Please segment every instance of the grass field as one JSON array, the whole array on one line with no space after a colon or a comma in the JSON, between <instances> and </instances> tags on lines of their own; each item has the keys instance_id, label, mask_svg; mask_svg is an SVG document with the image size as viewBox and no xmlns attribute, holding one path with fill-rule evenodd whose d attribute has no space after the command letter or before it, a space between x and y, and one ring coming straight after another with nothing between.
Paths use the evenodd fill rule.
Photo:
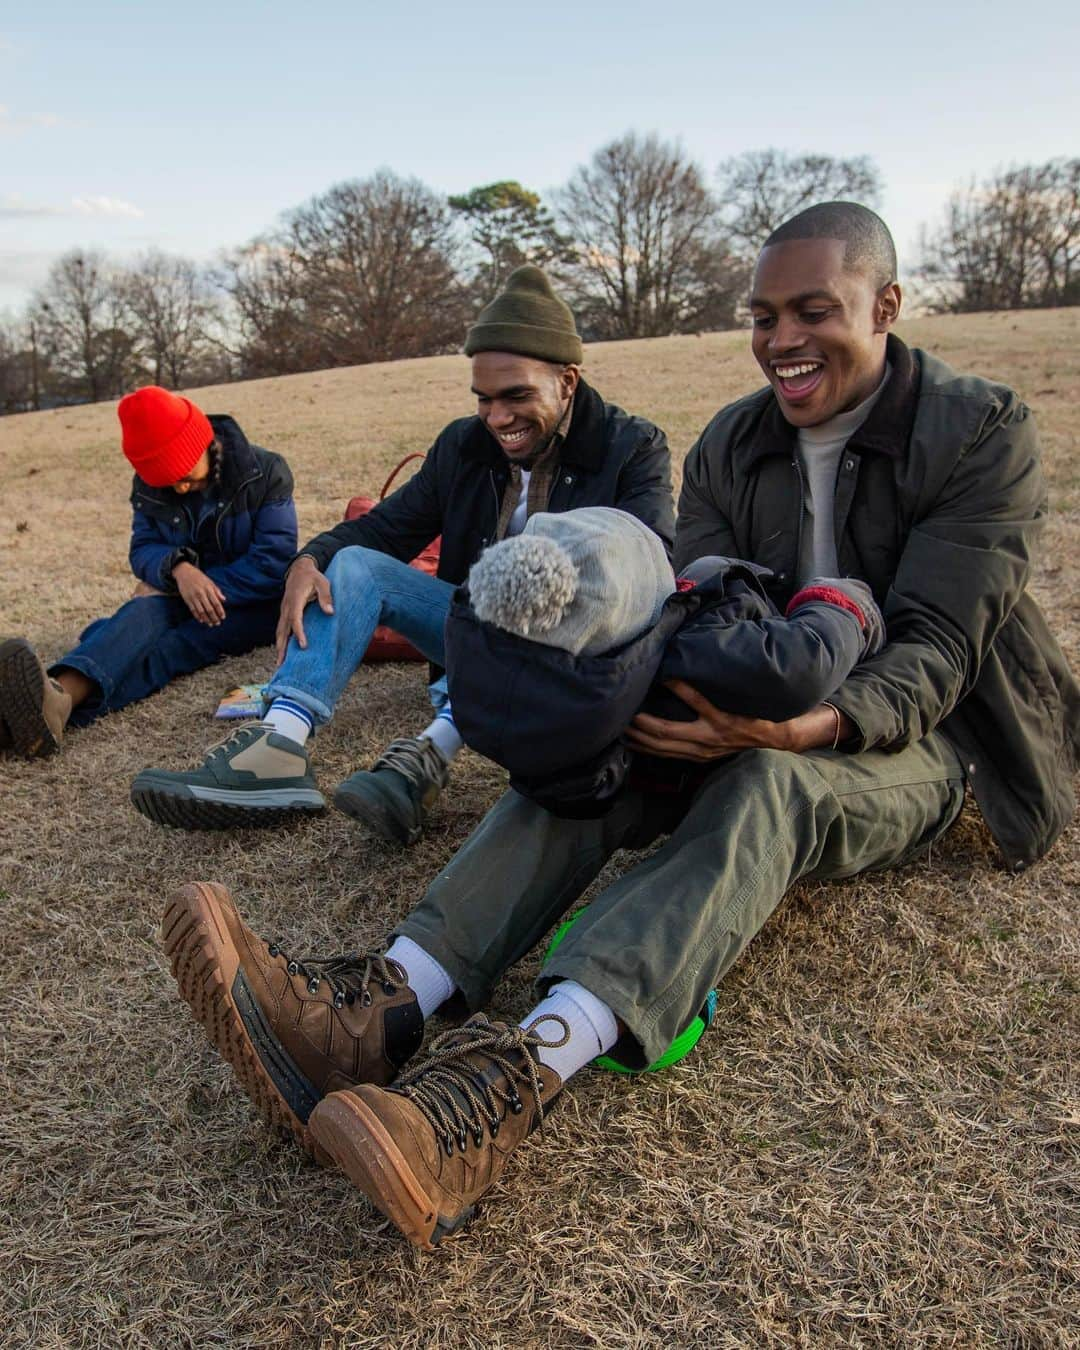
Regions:
<instances>
[{"instance_id":1,"label":"grass field","mask_svg":"<svg viewBox=\"0 0 1080 1350\"><path fill-rule=\"evenodd\" d=\"M501 772L468 754L426 840L405 854L377 843L335 812L284 834L188 835L156 829L129 807L128 782L142 766L191 764L219 734L209 715L225 688L270 674L268 651L205 671L69 739L52 761L2 764L0 1136L0 1344L13 1347L622 1346L1080 1346L1077 1046L1079 829L1074 825L1047 860L1018 879L997 870L992 843L971 809L929 862L844 884L799 887L722 987L715 1028L683 1065L643 1080L583 1073L540 1138L522 1149L468 1232L430 1257L411 1250L346 1183L266 1132L178 999L156 940L164 893L192 876L227 882L255 928L298 954L377 942L453 853L500 789ZM60 655L84 623L127 598L128 485L113 404L0 419L0 629L28 636L48 659ZM302 539L336 520L351 493L377 489L388 467L468 408L466 361L455 357L326 372L198 392L203 407L234 413L253 440L285 453L297 477ZM1075 442L1080 391L1080 310L913 321L903 335L958 365L1012 383L1035 409L1042 431L1053 511L1033 587L1076 666L1080 664L1080 461ZM588 353L587 374L606 396L659 421L680 459L715 408L758 383L743 334L599 346ZM419 667L362 671L317 747L316 772L325 789L427 718ZM517 1018L529 1008L535 955L500 986L495 1012ZM633 862L620 854L606 877Z\"/></svg>"}]
</instances>

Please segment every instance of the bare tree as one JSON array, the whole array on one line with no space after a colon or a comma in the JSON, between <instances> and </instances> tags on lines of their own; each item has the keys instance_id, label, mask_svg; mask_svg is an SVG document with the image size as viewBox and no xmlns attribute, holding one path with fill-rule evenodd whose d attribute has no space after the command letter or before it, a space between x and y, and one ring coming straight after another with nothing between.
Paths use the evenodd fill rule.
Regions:
<instances>
[{"instance_id":1,"label":"bare tree","mask_svg":"<svg viewBox=\"0 0 1080 1350\"><path fill-rule=\"evenodd\" d=\"M1041 165L1013 167L954 192L946 205L942 222L935 229L922 231L918 275L934 308L959 312L1011 308L1059 306L1080 303L1080 159L1058 159Z\"/></svg>"},{"instance_id":2,"label":"bare tree","mask_svg":"<svg viewBox=\"0 0 1080 1350\"><path fill-rule=\"evenodd\" d=\"M63 256L54 264L45 283L32 302L31 315L42 349L56 377L55 392L61 397L94 401L121 396L136 367L135 343L122 280L103 253L73 251Z\"/></svg>"},{"instance_id":3,"label":"bare tree","mask_svg":"<svg viewBox=\"0 0 1080 1350\"><path fill-rule=\"evenodd\" d=\"M301 259L264 235L227 256L218 281L231 302L235 315L235 340L230 346L242 378L256 378L317 368L322 363L314 335L305 326L305 307L302 292L304 271Z\"/></svg>"},{"instance_id":4,"label":"bare tree","mask_svg":"<svg viewBox=\"0 0 1080 1350\"><path fill-rule=\"evenodd\" d=\"M460 347L467 311L466 292L456 270L453 225L447 204L417 180L404 180L382 170L367 180L341 183L287 214L280 228L230 259L226 283L243 318L245 368L260 367L269 372L345 365L441 353Z\"/></svg>"},{"instance_id":5,"label":"bare tree","mask_svg":"<svg viewBox=\"0 0 1080 1350\"><path fill-rule=\"evenodd\" d=\"M579 321L589 336L635 338L724 326L731 322L736 291L729 250L718 229L715 201L705 185L700 170L678 147L661 141L654 135L627 134L598 150L588 165L579 167L558 195L560 220L574 244L579 291Z\"/></svg>"},{"instance_id":6,"label":"bare tree","mask_svg":"<svg viewBox=\"0 0 1080 1350\"><path fill-rule=\"evenodd\" d=\"M290 214L287 239L305 265L305 294L310 326L319 334L321 347L336 365L433 354L458 348L463 337L463 293L455 268L455 245L450 214L444 202L416 179L402 180L384 169L365 181L342 183Z\"/></svg>"},{"instance_id":7,"label":"bare tree","mask_svg":"<svg viewBox=\"0 0 1080 1350\"><path fill-rule=\"evenodd\" d=\"M39 349L36 328L33 319L0 315L0 414L39 410L49 381L49 373Z\"/></svg>"},{"instance_id":8,"label":"bare tree","mask_svg":"<svg viewBox=\"0 0 1080 1350\"><path fill-rule=\"evenodd\" d=\"M746 152L722 162L718 170L718 195L723 219L735 245L746 258L754 258L769 234L787 219L811 205L830 200L854 200L871 207L879 205L883 186L875 162L866 155L842 159L822 154L805 153L794 155L771 148Z\"/></svg>"},{"instance_id":9,"label":"bare tree","mask_svg":"<svg viewBox=\"0 0 1080 1350\"><path fill-rule=\"evenodd\" d=\"M449 208L469 222L471 240L481 252L482 260L476 270L473 284L481 302L494 295L514 268L528 261L547 268L570 259L569 241L559 234L552 213L542 204L539 196L512 179L474 188L467 193L448 197Z\"/></svg>"},{"instance_id":10,"label":"bare tree","mask_svg":"<svg viewBox=\"0 0 1080 1350\"><path fill-rule=\"evenodd\" d=\"M216 304L207 282L190 259L169 255L155 250L147 253L126 269L124 280L125 297L141 353L148 365L155 383L178 387L191 381L191 376L206 364L208 352L207 332L215 316Z\"/></svg>"}]
</instances>

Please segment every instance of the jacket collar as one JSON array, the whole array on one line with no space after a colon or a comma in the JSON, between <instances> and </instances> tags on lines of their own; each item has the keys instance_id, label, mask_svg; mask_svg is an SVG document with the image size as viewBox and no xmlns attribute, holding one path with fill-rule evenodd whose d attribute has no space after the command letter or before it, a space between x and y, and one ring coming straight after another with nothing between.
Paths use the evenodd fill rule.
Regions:
<instances>
[{"instance_id":1,"label":"jacket collar","mask_svg":"<svg viewBox=\"0 0 1080 1350\"><path fill-rule=\"evenodd\" d=\"M574 398L570 425L561 448L560 463L574 465L586 471L597 471L603 463L606 451L604 402L597 392L582 379L578 384ZM506 458L480 419L476 416L466 431L461 450L462 458L478 461L494 467L507 465Z\"/></svg>"},{"instance_id":2,"label":"jacket collar","mask_svg":"<svg viewBox=\"0 0 1080 1350\"><path fill-rule=\"evenodd\" d=\"M854 432L849 443L850 448L881 453L896 459L903 458L906 454L917 408L920 379L919 365L915 355L899 337L890 333L887 338L886 357L892 368L892 373L880 397L862 426ZM782 453L790 455L797 440L797 430L783 416L777 399L770 389L765 399L763 410L752 436L749 449L750 463L770 454Z\"/></svg>"},{"instance_id":3,"label":"jacket collar","mask_svg":"<svg viewBox=\"0 0 1080 1350\"><path fill-rule=\"evenodd\" d=\"M222 500L228 500L245 484L261 472L257 457L243 432L232 416L212 414L208 417L215 435L222 443L221 483L220 488ZM172 487L152 487L135 475L133 494L141 497L144 504L150 502L173 509L182 498Z\"/></svg>"}]
</instances>

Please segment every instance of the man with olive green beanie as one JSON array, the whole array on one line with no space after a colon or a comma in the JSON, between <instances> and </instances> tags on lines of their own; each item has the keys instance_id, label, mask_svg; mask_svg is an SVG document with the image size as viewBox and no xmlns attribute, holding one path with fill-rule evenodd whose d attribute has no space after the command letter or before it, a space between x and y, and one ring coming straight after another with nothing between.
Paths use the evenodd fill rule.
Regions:
<instances>
[{"instance_id":1,"label":"man with olive green beanie","mask_svg":"<svg viewBox=\"0 0 1080 1350\"><path fill-rule=\"evenodd\" d=\"M279 667L266 692L273 701L264 721L244 726L189 773L147 769L132 784L136 808L157 821L192 829L274 825L326 808L313 774L306 742L314 729L328 721L346 684L361 663L376 625L387 624L413 642L437 668L444 664L443 628L453 592L487 544L519 534L532 514L595 506L617 507L644 522L670 552L674 526L669 453L665 436L656 426L604 401L581 377L582 343L571 311L540 268L527 264L511 273L503 290L481 311L465 339L477 414L454 421L440 433L416 475L365 516L341 524L306 544L289 568L278 631ZM461 746L441 677L430 688L437 717L420 735L393 740L369 771L354 773L335 789L334 804L387 840L410 844L420 836L428 810L448 781L450 762ZM437 577L429 577L407 563L440 534L442 539Z\"/></svg>"}]
</instances>

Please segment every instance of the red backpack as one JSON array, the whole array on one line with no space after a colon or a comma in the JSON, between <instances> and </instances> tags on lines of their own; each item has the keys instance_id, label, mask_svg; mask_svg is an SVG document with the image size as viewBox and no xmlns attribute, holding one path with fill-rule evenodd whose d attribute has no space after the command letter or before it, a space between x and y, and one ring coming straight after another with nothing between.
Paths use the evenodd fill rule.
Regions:
<instances>
[{"instance_id":1,"label":"red backpack","mask_svg":"<svg viewBox=\"0 0 1080 1350\"><path fill-rule=\"evenodd\" d=\"M384 661L422 661L426 659L409 641L385 625L380 625L375 632L364 658L365 662ZM441 536L433 540L409 565L426 574L435 575L439 561ZM346 521L365 515L372 510L377 503L375 499L365 495L352 497L348 503L344 517ZM416 452L406 456L393 470L382 487L378 501L384 500L395 478L402 468L412 460L425 458L422 453Z\"/></svg>"}]
</instances>

